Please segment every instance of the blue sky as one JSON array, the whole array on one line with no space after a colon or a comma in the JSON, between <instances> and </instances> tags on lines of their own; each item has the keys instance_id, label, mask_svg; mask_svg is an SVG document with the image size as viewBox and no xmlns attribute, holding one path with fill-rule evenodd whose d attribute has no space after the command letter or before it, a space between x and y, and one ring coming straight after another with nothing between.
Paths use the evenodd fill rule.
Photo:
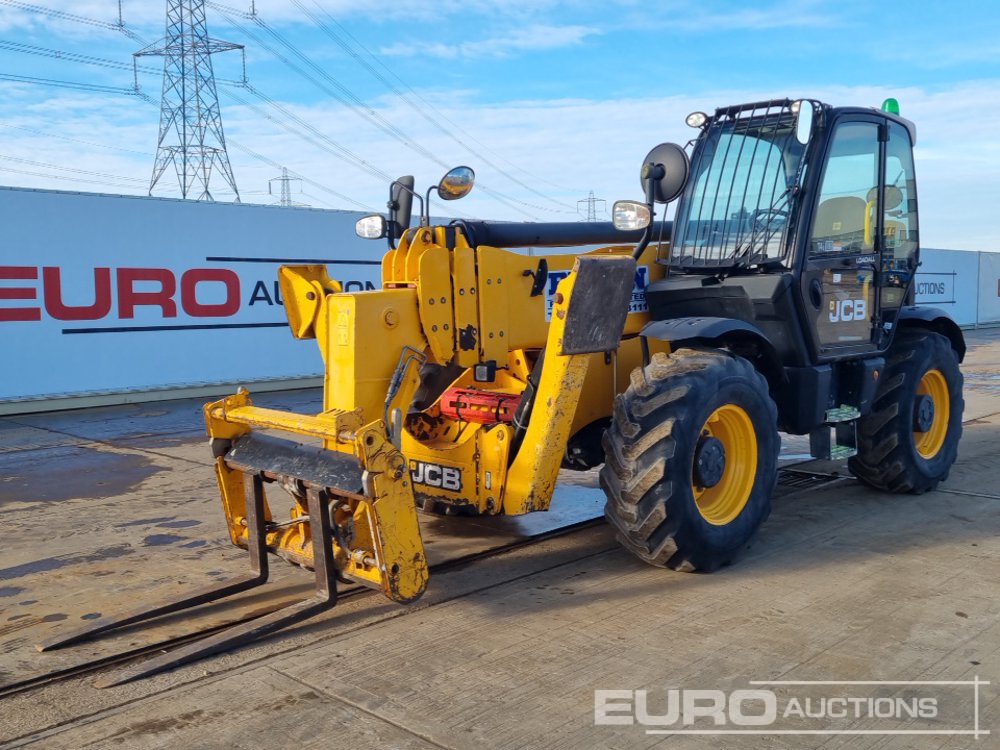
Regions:
<instances>
[{"instance_id":1,"label":"blue sky","mask_svg":"<svg viewBox=\"0 0 1000 750\"><path fill-rule=\"evenodd\" d=\"M254 90L283 109L233 85L220 85L220 100L233 168L244 202L274 202L267 185L283 165L306 180L294 184L295 200L318 207L380 209L386 199L386 175L415 174L423 187L437 180L447 164L468 164L477 170L478 187L467 200L451 206L464 215L497 219L576 220L589 191L607 201L639 197L638 168L645 153L659 141L686 141L693 133L682 124L687 112L762 98L812 96L836 105L876 106L892 95L918 127L917 162L924 246L1000 250L1000 233L991 222L1000 193L1000 8L979 1L884 3L814 0L748 3L713 0L643 3L628 0L513 2L506 0L256 0L259 24L209 3L211 35L246 45L247 74ZM132 96L0 80L0 184L115 193L146 193L156 143L159 107ZM85 55L128 66L142 43L104 25L117 22L117 0L35 0L31 5L94 20L96 24L33 11L23 2L0 0L0 73L119 88L131 87L132 71L68 59L66 55ZM125 27L146 43L163 36L165 0L122 0ZM218 78L237 79L242 74L239 52L214 57ZM159 75L141 74L142 92L159 99ZM275 51L312 70L312 82L276 57ZM167 175L153 194L176 198L177 186ZM219 201L229 199L220 180L212 185ZM60 59L34 54L39 48L60 51ZM248 0L233 0L227 7L246 12ZM307 62L280 46L291 44Z\"/></svg>"}]
</instances>

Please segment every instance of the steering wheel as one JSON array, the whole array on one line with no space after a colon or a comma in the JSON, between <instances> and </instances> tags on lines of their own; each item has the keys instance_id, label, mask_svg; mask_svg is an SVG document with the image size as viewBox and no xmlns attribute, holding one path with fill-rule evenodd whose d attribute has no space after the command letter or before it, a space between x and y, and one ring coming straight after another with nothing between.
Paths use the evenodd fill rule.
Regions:
<instances>
[{"instance_id":1,"label":"steering wheel","mask_svg":"<svg viewBox=\"0 0 1000 750\"><path fill-rule=\"evenodd\" d=\"M912 272L907 270L886 269L881 272L885 279L883 286L887 287L902 288L907 287Z\"/></svg>"},{"instance_id":2,"label":"steering wheel","mask_svg":"<svg viewBox=\"0 0 1000 750\"><path fill-rule=\"evenodd\" d=\"M756 209L751 216L751 226L754 231L767 229L772 226L775 221L784 222L788 220L788 213L787 209L767 208Z\"/></svg>"}]
</instances>

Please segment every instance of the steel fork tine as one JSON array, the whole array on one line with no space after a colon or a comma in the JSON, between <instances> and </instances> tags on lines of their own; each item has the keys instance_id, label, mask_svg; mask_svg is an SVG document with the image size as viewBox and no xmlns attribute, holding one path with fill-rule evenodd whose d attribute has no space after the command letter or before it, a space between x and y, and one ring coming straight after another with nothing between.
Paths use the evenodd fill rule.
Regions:
<instances>
[{"instance_id":1,"label":"steel fork tine","mask_svg":"<svg viewBox=\"0 0 1000 750\"><path fill-rule=\"evenodd\" d=\"M335 562L333 556L331 526L326 492L309 489L307 493L308 508L313 550L316 593L313 597L246 623L231 627L222 632L145 661L95 683L96 688L106 688L146 677L251 642L283 628L332 608L336 603L337 598Z\"/></svg>"},{"instance_id":2,"label":"steel fork tine","mask_svg":"<svg viewBox=\"0 0 1000 750\"><path fill-rule=\"evenodd\" d=\"M238 578L219 585L199 588L183 597L150 607L146 606L95 620L83 627L62 632L35 645L39 651L46 651L90 639L102 633L220 599L260 586L268 580L269 572L266 545L266 532L264 524L264 504L263 481L259 474L248 474L244 476L247 506L248 547L251 575Z\"/></svg>"}]
</instances>

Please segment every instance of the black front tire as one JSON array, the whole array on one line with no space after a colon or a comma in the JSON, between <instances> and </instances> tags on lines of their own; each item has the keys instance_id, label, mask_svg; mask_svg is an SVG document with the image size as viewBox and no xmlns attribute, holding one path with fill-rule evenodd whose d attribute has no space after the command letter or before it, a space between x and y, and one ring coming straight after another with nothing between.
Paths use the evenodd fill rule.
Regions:
<instances>
[{"instance_id":1,"label":"black front tire","mask_svg":"<svg viewBox=\"0 0 1000 750\"><path fill-rule=\"evenodd\" d=\"M604 437L606 460L599 477L607 498L605 514L625 547L649 564L685 571L711 571L729 563L744 549L770 512L770 501L777 479L777 460L780 443L776 425L777 413L765 380L747 360L724 351L681 349L669 355L655 354L646 367L634 370L630 387L616 398L612 422ZM706 488L697 485L706 476L695 468L696 453L700 462L706 437L712 437L711 425L720 413L736 414L742 429L729 432L738 439L726 438L726 430L718 430L725 444L725 466L721 478L705 482L712 491L734 480L738 502L726 505L713 515L711 505L704 506Z\"/></svg>"},{"instance_id":2,"label":"black front tire","mask_svg":"<svg viewBox=\"0 0 1000 750\"><path fill-rule=\"evenodd\" d=\"M947 337L926 330L900 332L889 350L886 367L880 379L872 411L858 421L858 454L848 461L849 470L860 480L871 487L886 492L919 494L932 490L947 477L956 457L961 434L964 403L962 392L963 380L957 355ZM934 403L931 430L920 430L915 423L920 420L915 415L928 393ZM934 429L942 431L937 440L927 436Z\"/></svg>"}]
</instances>

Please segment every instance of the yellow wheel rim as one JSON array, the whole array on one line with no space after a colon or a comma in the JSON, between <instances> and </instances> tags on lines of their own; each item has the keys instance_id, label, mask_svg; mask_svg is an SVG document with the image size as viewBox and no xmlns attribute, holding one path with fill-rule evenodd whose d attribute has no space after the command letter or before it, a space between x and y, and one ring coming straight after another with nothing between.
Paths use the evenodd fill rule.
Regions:
<instances>
[{"instance_id":1,"label":"yellow wheel rim","mask_svg":"<svg viewBox=\"0 0 1000 750\"><path fill-rule=\"evenodd\" d=\"M950 418L950 401L948 385L943 373L937 369L931 369L924 374L917 386L916 393L928 397L932 400L934 408L933 420L929 429L925 432L914 431L913 436L916 449L919 455L925 459L930 459L937 455L945 444Z\"/></svg>"},{"instance_id":2,"label":"yellow wheel rim","mask_svg":"<svg viewBox=\"0 0 1000 750\"><path fill-rule=\"evenodd\" d=\"M721 442L725 451L725 466L720 480L712 487L700 487L692 481L692 488L697 508L704 519L714 525L726 525L735 519L745 507L753 489L758 464L757 441L753 423L746 411L737 405L726 404L713 411L706 421L700 433L702 437L713 437Z\"/></svg>"}]
</instances>

